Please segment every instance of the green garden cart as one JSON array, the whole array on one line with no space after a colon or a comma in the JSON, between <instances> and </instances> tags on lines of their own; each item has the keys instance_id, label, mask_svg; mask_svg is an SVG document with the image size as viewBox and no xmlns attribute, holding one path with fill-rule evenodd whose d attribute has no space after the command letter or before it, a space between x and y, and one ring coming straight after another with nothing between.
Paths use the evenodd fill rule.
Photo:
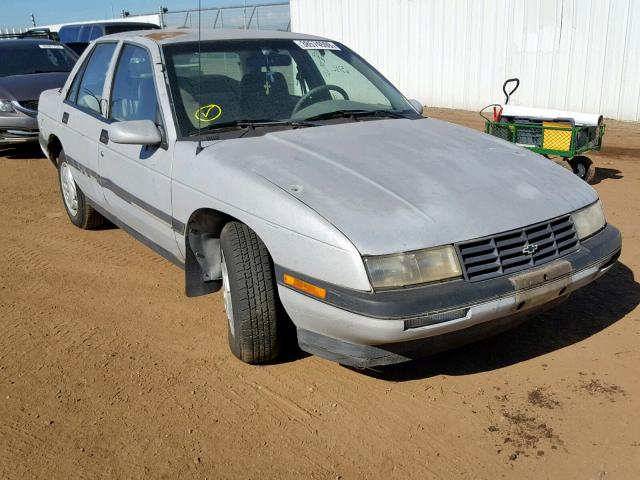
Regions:
<instances>
[{"instance_id":1,"label":"green garden cart","mask_svg":"<svg viewBox=\"0 0 640 480\"><path fill-rule=\"evenodd\" d=\"M550 159L557 157L578 176L589 183L593 179L595 171L592 161L585 155L587 152L600 150L605 129L605 125L601 115L543 109L509 105L510 98L517 89L520 82L516 77L505 81L503 85L505 104L492 104L485 107L479 113L485 120L485 132L545 156ZM515 84L509 89L510 84Z\"/></svg>"}]
</instances>

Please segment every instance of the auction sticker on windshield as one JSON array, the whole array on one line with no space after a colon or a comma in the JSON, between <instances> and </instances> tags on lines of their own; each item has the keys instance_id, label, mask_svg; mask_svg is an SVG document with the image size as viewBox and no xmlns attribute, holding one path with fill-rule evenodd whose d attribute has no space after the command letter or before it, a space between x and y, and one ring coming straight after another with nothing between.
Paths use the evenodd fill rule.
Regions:
<instances>
[{"instance_id":1,"label":"auction sticker on windshield","mask_svg":"<svg viewBox=\"0 0 640 480\"><path fill-rule=\"evenodd\" d=\"M328 41L312 40L293 40L300 48L307 50L340 50L340 48L332 42Z\"/></svg>"}]
</instances>

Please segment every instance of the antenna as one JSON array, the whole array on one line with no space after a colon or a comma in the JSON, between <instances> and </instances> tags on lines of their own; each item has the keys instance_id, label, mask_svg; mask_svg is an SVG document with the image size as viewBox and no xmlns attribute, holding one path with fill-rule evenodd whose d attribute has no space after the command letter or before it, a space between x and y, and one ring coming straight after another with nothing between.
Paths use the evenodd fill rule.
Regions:
<instances>
[{"instance_id":1,"label":"antenna","mask_svg":"<svg viewBox=\"0 0 640 480\"><path fill-rule=\"evenodd\" d=\"M201 77L202 73L201 64L201 0L198 0L198 101L197 99L198 107L197 113L198 125L198 144L196 150L196 156L203 150L202 144L201 133L201 121L200 117L201 101Z\"/></svg>"}]
</instances>

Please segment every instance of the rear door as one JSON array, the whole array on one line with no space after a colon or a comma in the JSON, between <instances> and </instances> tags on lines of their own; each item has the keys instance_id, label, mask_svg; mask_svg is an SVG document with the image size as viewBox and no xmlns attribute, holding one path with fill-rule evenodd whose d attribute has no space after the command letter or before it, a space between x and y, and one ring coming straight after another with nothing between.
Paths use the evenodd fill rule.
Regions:
<instances>
[{"instance_id":1,"label":"rear door","mask_svg":"<svg viewBox=\"0 0 640 480\"><path fill-rule=\"evenodd\" d=\"M111 211L123 222L157 247L162 248L165 257L180 257L172 226L171 175L173 142L167 142L165 133L163 144L156 146L145 146L114 143L103 136L99 148L100 170L103 180L103 193ZM151 120L164 132L164 121L158 99L156 72L161 79L161 67L154 64L149 49L136 44L124 43L119 55L110 92L109 109L109 119L111 123L141 120Z\"/></svg>"},{"instance_id":2,"label":"rear door","mask_svg":"<svg viewBox=\"0 0 640 480\"><path fill-rule=\"evenodd\" d=\"M107 127L106 112L106 102L103 97L106 78L110 70L114 52L117 46L116 42L98 43L88 56L75 76L59 114L61 140L67 160L74 170L74 178L82 191L90 200L99 205L105 204L99 184L98 143L101 132Z\"/></svg>"}]
</instances>

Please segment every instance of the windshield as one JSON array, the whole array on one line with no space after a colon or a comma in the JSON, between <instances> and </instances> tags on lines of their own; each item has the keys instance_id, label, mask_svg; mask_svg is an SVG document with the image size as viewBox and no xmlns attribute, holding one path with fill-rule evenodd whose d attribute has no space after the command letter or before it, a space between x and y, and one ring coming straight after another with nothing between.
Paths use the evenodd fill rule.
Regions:
<instances>
[{"instance_id":1,"label":"windshield","mask_svg":"<svg viewBox=\"0 0 640 480\"><path fill-rule=\"evenodd\" d=\"M73 67L77 59L76 55L68 49L62 45L54 43L37 43L24 41L24 43L16 42L12 42L12 45L5 49L0 43L0 77L15 75L54 72L69 72Z\"/></svg>"},{"instance_id":2,"label":"windshield","mask_svg":"<svg viewBox=\"0 0 640 480\"><path fill-rule=\"evenodd\" d=\"M309 120L325 120L341 116L355 119L374 111L381 118L405 117L414 119L419 117L401 93L361 58L341 44L331 42L284 40L250 40L244 41L202 41L200 59L196 42L165 46L163 50L167 67L174 108L182 136L193 134L201 127L207 130L250 122L303 122Z\"/></svg>"}]
</instances>

